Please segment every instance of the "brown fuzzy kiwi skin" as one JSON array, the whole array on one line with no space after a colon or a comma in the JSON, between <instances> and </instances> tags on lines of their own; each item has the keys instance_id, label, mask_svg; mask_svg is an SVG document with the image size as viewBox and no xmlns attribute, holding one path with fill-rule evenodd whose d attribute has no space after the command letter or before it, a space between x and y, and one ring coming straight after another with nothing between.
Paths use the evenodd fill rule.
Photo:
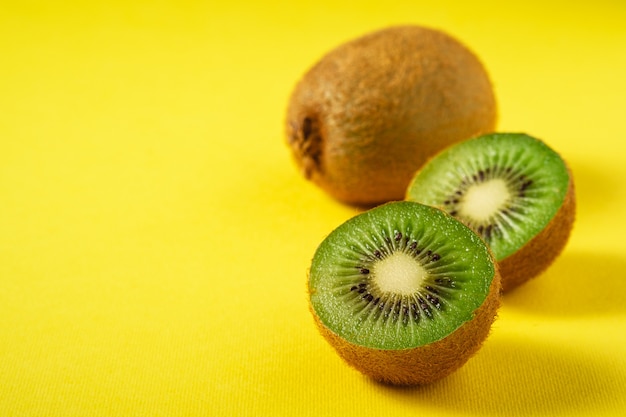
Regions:
<instances>
[{"instance_id":1,"label":"brown fuzzy kiwi skin","mask_svg":"<svg viewBox=\"0 0 626 417\"><path fill-rule=\"evenodd\" d=\"M575 221L576 203L574 182L571 170L568 167L569 179L568 190L562 205L554 217L544 229L521 248L513 254L499 261L499 267L501 272L503 292L508 292L545 271L562 252L568 241Z\"/></svg>"},{"instance_id":2,"label":"brown fuzzy kiwi skin","mask_svg":"<svg viewBox=\"0 0 626 417\"><path fill-rule=\"evenodd\" d=\"M297 84L289 100L286 122L286 136L294 158L303 175L340 201L353 205L370 206L393 200L401 200L413 175L427 159L449 145L494 130L497 117L496 100L488 74L476 55L455 39L438 30L411 25L386 28L345 43L328 53L309 70Z\"/></svg>"},{"instance_id":3,"label":"brown fuzzy kiwi skin","mask_svg":"<svg viewBox=\"0 0 626 417\"><path fill-rule=\"evenodd\" d=\"M322 335L346 363L372 379L385 384L409 386L430 384L451 374L465 364L480 348L490 333L491 327L497 316L501 297L501 279L497 264L494 260L495 273L486 298L482 305L475 311L472 319L444 338L430 344L415 348L395 350L386 350L369 348L351 343L325 326L315 312L310 302L309 307L318 329Z\"/></svg>"}]
</instances>

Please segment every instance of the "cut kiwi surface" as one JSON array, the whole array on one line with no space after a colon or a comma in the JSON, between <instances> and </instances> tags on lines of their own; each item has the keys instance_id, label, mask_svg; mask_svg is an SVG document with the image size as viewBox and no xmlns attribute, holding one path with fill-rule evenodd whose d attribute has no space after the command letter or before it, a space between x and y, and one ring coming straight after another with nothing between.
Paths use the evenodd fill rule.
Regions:
<instances>
[{"instance_id":1,"label":"cut kiwi surface","mask_svg":"<svg viewBox=\"0 0 626 417\"><path fill-rule=\"evenodd\" d=\"M451 216L436 208L406 201L388 203L357 215L333 231L316 250L309 273L310 307L321 332L349 364L377 380L399 384L423 384L444 377L465 363L478 349L488 334L499 303L500 282L497 268L488 247L473 231Z\"/></svg>"},{"instance_id":2,"label":"cut kiwi surface","mask_svg":"<svg viewBox=\"0 0 626 417\"><path fill-rule=\"evenodd\" d=\"M470 227L485 240L500 263L503 289L508 290L537 275L545 269L561 251L568 239L574 218L575 204L573 181L569 169L560 155L540 140L522 133L494 133L465 141L450 147L434 157L417 173L408 187L407 199L441 208Z\"/></svg>"}]
</instances>

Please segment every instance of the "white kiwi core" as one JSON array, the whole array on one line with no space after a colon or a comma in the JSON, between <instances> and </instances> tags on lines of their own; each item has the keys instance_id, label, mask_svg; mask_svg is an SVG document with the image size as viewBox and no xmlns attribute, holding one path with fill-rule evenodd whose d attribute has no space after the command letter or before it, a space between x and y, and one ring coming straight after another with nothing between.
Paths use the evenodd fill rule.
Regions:
<instances>
[{"instance_id":1,"label":"white kiwi core","mask_svg":"<svg viewBox=\"0 0 626 417\"><path fill-rule=\"evenodd\" d=\"M375 263L373 270L373 278L375 283L381 291L403 295L409 295L413 294L420 288L428 273L416 259L406 253L400 252L394 252L389 256Z\"/></svg>"},{"instance_id":2,"label":"white kiwi core","mask_svg":"<svg viewBox=\"0 0 626 417\"><path fill-rule=\"evenodd\" d=\"M459 208L459 214L464 217L479 221L487 221L495 215L507 202L511 198L511 194L504 179L497 178L481 183L472 185L467 191Z\"/></svg>"}]
</instances>

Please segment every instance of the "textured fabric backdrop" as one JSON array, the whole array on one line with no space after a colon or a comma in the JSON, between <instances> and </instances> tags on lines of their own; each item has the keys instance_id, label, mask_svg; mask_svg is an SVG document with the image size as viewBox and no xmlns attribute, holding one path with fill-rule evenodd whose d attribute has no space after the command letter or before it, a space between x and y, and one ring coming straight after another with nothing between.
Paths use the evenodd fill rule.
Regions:
<instances>
[{"instance_id":1,"label":"textured fabric backdrop","mask_svg":"<svg viewBox=\"0 0 626 417\"><path fill-rule=\"evenodd\" d=\"M611 0L554 2L531 0L524 2L408 1L175 1L43 2L27 0L0 4L0 415L9 417L130 416L421 416L626 416L626 225L625 144L626 70L626 3ZM499 103L499 131L522 131L543 139L568 159L575 176L579 204L576 228L564 253L546 273L504 298L502 310L483 349L454 375L427 387L399 389L373 383L346 366L317 333L307 307L306 272L315 249L328 232L359 211L336 202L300 177L284 144L283 121L288 95L301 74L328 49L363 33L397 23L416 23L442 29L463 41L480 56L492 77Z\"/></svg>"}]
</instances>

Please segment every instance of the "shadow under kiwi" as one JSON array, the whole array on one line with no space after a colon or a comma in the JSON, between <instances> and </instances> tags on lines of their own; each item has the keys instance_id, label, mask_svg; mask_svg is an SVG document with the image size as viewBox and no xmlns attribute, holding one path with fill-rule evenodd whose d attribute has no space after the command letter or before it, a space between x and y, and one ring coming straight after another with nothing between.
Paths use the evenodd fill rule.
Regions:
<instances>
[{"instance_id":1,"label":"shadow under kiwi","mask_svg":"<svg viewBox=\"0 0 626 417\"><path fill-rule=\"evenodd\" d=\"M401 388L384 385L372 382L389 397L398 401L414 404L416 409L426 407L466 416L505 416L510 417L536 415L546 416L565 415L602 415L619 410L615 415L626 415L626 399L623 395L626 373L613 363L590 352L575 350L570 346L536 342L524 339L506 340L491 339L464 367L441 381L425 386Z\"/></svg>"},{"instance_id":2,"label":"shadow under kiwi","mask_svg":"<svg viewBox=\"0 0 626 417\"><path fill-rule=\"evenodd\" d=\"M566 317L577 317L626 313L626 281L623 277L626 266L626 259L613 254L607 254L579 251L566 251L542 274L503 295L503 307L524 310L525 313Z\"/></svg>"},{"instance_id":3,"label":"shadow under kiwi","mask_svg":"<svg viewBox=\"0 0 626 417\"><path fill-rule=\"evenodd\" d=\"M621 177L618 173L599 168L597 164L593 165L579 160L570 160L569 164L574 180L576 196L577 212L577 222L582 217L586 218L589 216L593 217L614 211L617 203L621 198L621 193L616 191L624 189L624 187Z\"/></svg>"}]
</instances>

